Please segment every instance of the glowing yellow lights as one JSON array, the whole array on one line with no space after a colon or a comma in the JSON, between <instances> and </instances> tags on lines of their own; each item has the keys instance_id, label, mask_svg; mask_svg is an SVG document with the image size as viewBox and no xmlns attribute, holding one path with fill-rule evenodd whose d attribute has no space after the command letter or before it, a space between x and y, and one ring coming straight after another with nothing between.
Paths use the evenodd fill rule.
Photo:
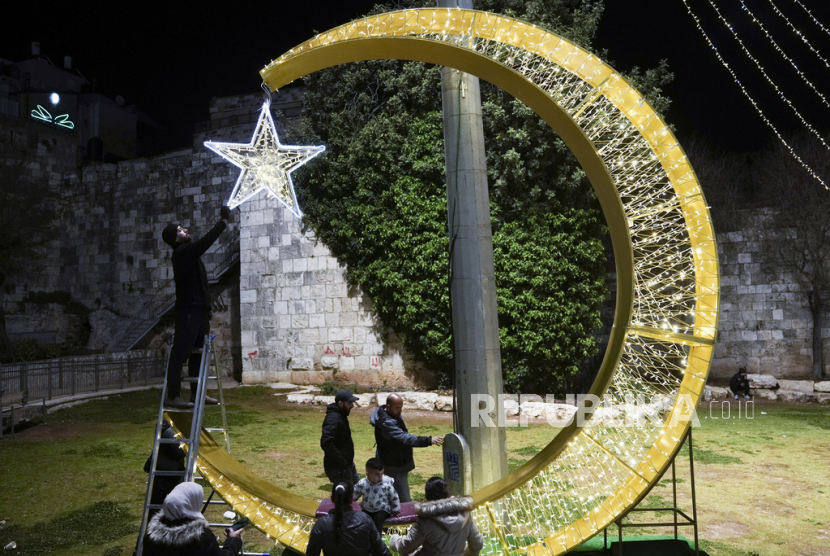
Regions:
<instances>
[{"instance_id":1,"label":"glowing yellow lights","mask_svg":"<svg viewBox=\"0 0 830 556\"><path fill-rule=\"evenodd\" d=\"M702 392L712 353L719 305L717 251L707 209L697 179L676 139L639 93L600 60L561 37L510 18L469 10L416 9L376 15L330 30L298 46L271 62L260 74L272 90L319 69L353 61L380 58L416 60L448 66L474 74L516 96L543 118L564 140L584 168L596 192L610 229L618 272L617 308L609 347L591 392L602 400L586 423L567 428L525 466L474 494L476 521L484 533L498 539L506 552L526 551L529 556L550 556L566 552L596 534L639 500L667 466L689 424L688 416ZM258 527L272 530L278 541L304 551L313 516L312 503L245 474L239 464L200 451L200 458L227 477L222 493L239 506L241 495L255 495L269 502L245 502L247 514ZM229 484L242 490L234 495Z\"/></svg>"},{"instance_id":2,"label":"glowing yellow lights","mask_svg":"<svg viewBox=\"0 0 830 556\"><path fill-rule=\"evenodd\" d=\"M228 206L234 208L252 197L260 191L265 190L298 217L302 215L296 199L291 173L298 168L325 150L325 146L284 146L280 144L276 129L270 111L269 103L265 103L262 108L252 140L247 144L229 143L206 141L204 145L243 170L242 171L228 201Z\"/></svg>"}]
</instances>

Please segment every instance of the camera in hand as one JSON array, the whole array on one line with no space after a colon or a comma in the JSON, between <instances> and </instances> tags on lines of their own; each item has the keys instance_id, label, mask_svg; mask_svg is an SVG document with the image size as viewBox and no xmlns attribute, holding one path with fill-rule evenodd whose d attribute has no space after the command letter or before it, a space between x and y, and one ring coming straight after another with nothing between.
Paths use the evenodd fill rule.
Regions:
<instances>
[{"instance_id":1,"label":"camera in hand","mask_svg":"<svg viewBox=\"0 0 830 556\"><path fill-rule=\"evenodd\" d=\"M235 531L241 529L245 527L251 523L250 519L246 517L243 518L232 525L231 526L231 530Z\"/></svg>"}]
</instances>

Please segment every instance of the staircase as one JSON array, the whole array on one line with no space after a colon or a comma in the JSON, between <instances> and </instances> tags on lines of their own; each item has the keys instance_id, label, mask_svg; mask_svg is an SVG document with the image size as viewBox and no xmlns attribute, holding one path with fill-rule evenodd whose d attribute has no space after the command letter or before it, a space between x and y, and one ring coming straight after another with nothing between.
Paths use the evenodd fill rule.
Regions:
<instances>
[{"instance_id":1,"label":"staircase","mask_svg":"<svg viewBox=\"0 0 830 556\"><path fill-rule=\"evenodd\" d=\"M134 312L132 317L123 326L121 333L107 351L114 352L121 352L128 351L137 345L165 315L172 311L175 305L175 292L173 287L173 279L169 279L162 284L154 295ZM227 240L220 244L220 248L214 253L221 253L222 257L216 265L206 269L209 283L214 284L229 270L239 263L239 230L235 229L229 236Z\"/></svg>"}]
</instances>

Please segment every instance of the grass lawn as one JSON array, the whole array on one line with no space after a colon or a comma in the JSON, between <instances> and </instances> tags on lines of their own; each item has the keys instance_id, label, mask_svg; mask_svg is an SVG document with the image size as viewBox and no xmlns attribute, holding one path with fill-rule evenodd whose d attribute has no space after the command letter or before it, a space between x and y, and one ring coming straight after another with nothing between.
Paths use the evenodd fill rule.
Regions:
<instances>
[{"instance_id":1,"label":"grass lawn","mask_svg":"<svg viewBox=\"0 0 830 556\"><path fill-rule=\"evenodd\" d=\"M0 547L15 540L18 554L128 556L133 551L146 482L142 467L149 453L160 391L148 390L86 403L48 415L42 423L0 440L0 521ZM702 547L713 555L830 555L830 414L824 406L756 405L753 418L722 415L720 405L698 411L702 426L694 431L696 483ZM323 473L319 437L324 408L290 405L265 386L226 389L232 454L266 479L307 497L327 497L330 487ZM510 470L522 464L553 438L557 431L544 423L507 431ZM409 476L414 498L422 497L422 485L429 476L442 473L440 448L416 449L416 470ZM412 433L423 435L441 435L452 430L449 413L408 411L403 412ZM373 452L374 439L368 420L369 410L355 410L350 417L357 454L358 471ZM678 460L680 507L691 513L687 456ZM671 485L665 478L653 491L646 504L657 508L671 502ZM273 550L266 538L251 529L245 532L246 550ZM627 530L626 535L671 534L667 529ZM218 411L209 409L206 426L218 424ZM216 506L207 517L212 521L223 521ZM637 515L638 521L655 521L653 512ZM680 532L691 538L691 528Z\"/></svg>"}]
</instances>

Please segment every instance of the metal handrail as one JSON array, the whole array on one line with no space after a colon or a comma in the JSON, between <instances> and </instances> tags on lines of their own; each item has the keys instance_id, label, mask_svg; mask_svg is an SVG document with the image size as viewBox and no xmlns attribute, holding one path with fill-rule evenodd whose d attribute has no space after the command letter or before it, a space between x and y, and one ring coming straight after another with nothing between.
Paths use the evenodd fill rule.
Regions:
<instances>
[{"instance_id":1,"label":"metal handrail","mask_svg":"<svg viewBox=\"0 0 830 556\"><path fill-rule=\"evenodd\" d=\"M169 279L160 285L155 294L135 311L130 319L122 328L123 332L117 337L112 347L111 352L127 351L153 326L175 306L175 292L164 293L173 283L173 279ZM222 249L213 253L223 252L222 258L207 271L209 283L215 283L231 268L239 261L239 231L237 228L227 240L221 243Z\"/></svg>"}]
</instances>

